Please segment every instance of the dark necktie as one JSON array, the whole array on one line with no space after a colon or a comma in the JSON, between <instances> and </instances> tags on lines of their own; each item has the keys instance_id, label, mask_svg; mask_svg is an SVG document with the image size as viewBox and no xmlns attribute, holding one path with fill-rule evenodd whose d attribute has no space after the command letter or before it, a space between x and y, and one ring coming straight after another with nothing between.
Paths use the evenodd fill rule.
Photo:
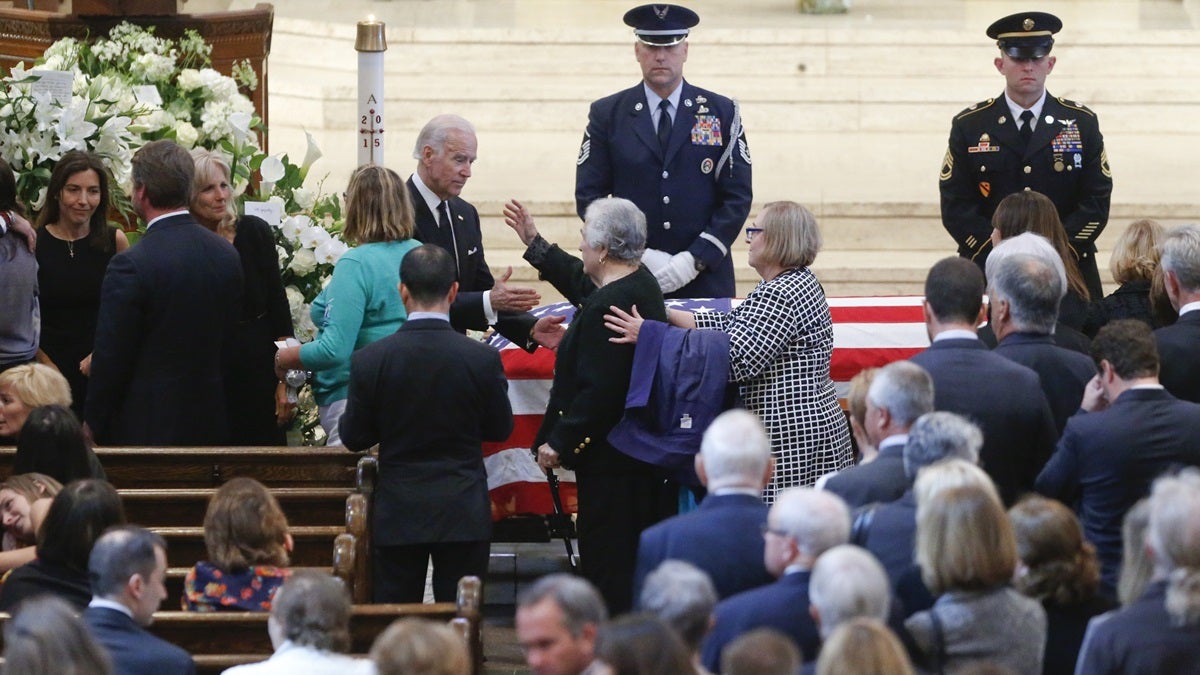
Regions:
<instances>
[{"instance_id":1,"label":"dark necktie","mask_svg":"<svg viewBox=\"0 0 1200 675\"><path fill-rule=\"evenodd\" d=\"M455 234L453 229L451 223L447 201L442 201L438 206L438 223L439 227L438 236L439 240L437 243L446 250L454 255L456 266L456 277L461 280L461 269L459 253Z\"/></svg>"},{"instance_id":2,"label":"dark necktie","mask_svg":"<svg viewBox=\"0 0 1200 675\"><path fill-rule=\"evenodd\" d=\"M1019 130L1019 134L1023 142L1026 146L1028 145L1032 135L1032 126L1031 126L1034 115L1031 110L1026 110L1021 113L1020 118L1023 123Z\"/></svg>"},{"instance_id":3,"label":"dark necktie","mask_svg":"<svg viewBox=\"0 0 1200 675\"><path fill-rule=\"evenodd\" d=\"M668 110L670 104L668 99L662 99L658 107L660 112L657 127L657 133L660 143L661 148L665 151L667 147L671 130L671 119Z\"/></svg>"}]
</instances>

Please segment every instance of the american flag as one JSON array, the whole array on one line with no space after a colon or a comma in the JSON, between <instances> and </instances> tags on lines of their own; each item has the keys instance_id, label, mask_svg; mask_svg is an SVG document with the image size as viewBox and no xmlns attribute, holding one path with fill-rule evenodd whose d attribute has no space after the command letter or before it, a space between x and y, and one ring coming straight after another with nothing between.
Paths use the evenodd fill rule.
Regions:
<instances>
[{"instance_id":1,"label":"american flag","mask_svg":"<svg viewBox=\"0 0 1200 675\"><path fill-rule=\"evenodd\" d=\"M548 400L554 366L554 353L540 347L531 355L497 334L489 338L489 344L499 349L509 384L509 396L514 416L514 431L506 441L483 444L494 521L520 514L553 514L553 507L545 476L531 457L530 450ZM878 297L828 297L834 328L834 346L831 365L831 375L840 397L845 397L851 379L861 370L908 358L929 346L922 313L922 296L882 296ZM667 300L667 307L691 311L727 311L740 301L735 299ZM570 512L576 511L576 495L573 472L559 469L559 475L564 508ZM575 309L570 303L563 302L535 309L534 316L563 315L570 321Z\"/></svg>"}]
</instances>

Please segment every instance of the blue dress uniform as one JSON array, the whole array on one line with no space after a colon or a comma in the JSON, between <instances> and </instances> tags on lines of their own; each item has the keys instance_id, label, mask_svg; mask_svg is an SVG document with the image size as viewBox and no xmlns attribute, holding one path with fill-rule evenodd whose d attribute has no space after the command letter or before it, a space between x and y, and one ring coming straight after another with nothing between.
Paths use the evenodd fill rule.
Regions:
<instances>
[{"instance_id":1,"label":"blue dress uniform","mask_svg":"<svg viewBox=\"0 0 1200 675\"><path fill-rule=\"evenodd\" d=\"M1044 92L1044 105L1027 144L1020 136L1020 120L1014 119L1005 95L975 104L957 115L952 124L948 148L940 174L941 215L944 226L958 244L958 253L983 267L990 249L991 218L1002 198L1022 190L1034 190L1047 196L1055 205L1093 300L1103 296L1095 256L1095 241L1107 224L1112 186L1112 178L1095 112L1079 104ZM1062 23L1056 16L1041 12L1024 12L1001 18L989 26L987 32L1007 58L1021 63L1048 57Z\"/></svg>"},{"instance_id":2,"label":"blue dress uniform","mask_svg":"<svg viewBox=\"0 0 1200 675\"><path fill-rule=\"evenodd\" d=\"M665 153L660 145L642 83L593 103L577 161L576 194L577 211L582 219L587 206L597 198L612 196L629 199L643 211L647 219L648 247L671 253L689 251L704 268L694 280L668 297L733 297L736 292L729 248L746 222L751 204L751 159L737 104L729 98L692 86L685 79Z\"/></svg>"}]
</instances>

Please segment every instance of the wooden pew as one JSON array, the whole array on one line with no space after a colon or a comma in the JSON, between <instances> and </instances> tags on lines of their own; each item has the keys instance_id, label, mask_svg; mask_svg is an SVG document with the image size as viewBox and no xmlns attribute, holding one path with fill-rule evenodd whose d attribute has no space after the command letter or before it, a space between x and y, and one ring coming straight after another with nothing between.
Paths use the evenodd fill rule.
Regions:
<instances>
[{"instance_id":1,"label":"wooden pew","mask_svg":"<svg viewBox=\"0 0 1200 675\"><path fill-rule=\"evenodd\" d=\"M255 662L269 658L272 650L266 627L267 613L226 612L204 613L161 611L155 613L154 623L148 629L160 637L180 646L193 655L200 673L216 673L238 664ZM482 645L480 629L479 579L467 576L459 584L460 603L354 605L351 618L351 655L365 656L378 635L398 618L416 617L437 621L454 622L469 644L476 675L482 672Z\"/></svg>"},{"instance_id":2,"label":"wooden pew","mask_svg":"<svg viewBox=\"0 0 1200 675\"><path fill-rule=\"evenodd\" d=\"M290 556L293 566L306 566L327 567L332 564L332 547L337 536L345 532L344 526L299 526L288 528L296 544ZM168 567L189 567L207 557L203 527L150 527L149 529L163 536L167 543Z\"/></svg>"},{"instance_id":3,"label":"wooden pew","mask_svg":"<svg viewBox=\"0 0 1200 675\"><path fill-rule=\"evenodd\" d=\"M268 613L230 612L199 613L175 611L158 611L149 630L160 637L181 647L194 656L200 674L215 674L235 665L268 659L273 651L267 631ZM480 581L474 577L466 577L459 582L459 603L354 605L350 621L351 643L350 655L365 657L377 636L396 620L408 617L417 617L429 620L450 622L463 636L469 647L472 658L474 675L482 674L482 653L480 597ZM9 615L0 613L0 625L9 620ZM0 651L3 647L2 631L0 631Z\"/></svg>"},{"instance_id":4,"label":"wooden pew","mask_svg":"<svg viewBox=\"0 0 1200 675\"><path fill-rule=\"evenodd\" d=\"M122 488L117 491L124 505L127 521L147 527L203 525L208 504L218 488ZM349 487L288 487L269 489L279 503L291 526L340 525L345 521L346 498L354 491Z\"/></svg>"},{"instance_id":5,"label":"wooden pew","mask_svg":"<svg viewBox=\"0 0 1200 675\"><path fill-rule=\"evenodd\" d=\"M110 482L117 488L207 488L216 487L233 477L244 476L255 478L269 487L349 487L355 484L358 455L340 447L106 447L95 449ZM0 478L7 477L11 468L15 447L0 448Z\"/></svg>"}]
</instances>

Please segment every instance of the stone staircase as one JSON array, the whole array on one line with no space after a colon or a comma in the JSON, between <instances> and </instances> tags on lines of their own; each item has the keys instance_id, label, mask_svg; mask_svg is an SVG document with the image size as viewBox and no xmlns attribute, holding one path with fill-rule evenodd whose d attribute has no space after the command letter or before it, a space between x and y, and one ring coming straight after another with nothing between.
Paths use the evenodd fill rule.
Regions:
<instances>
[{"instance_id":1,"label":"stone staircase","mask_svg":"<svg viewBox=\"0 0 1200 675\"><path fill-rule=\"evenodd\" d=\"M804 16L784 0L691 3L704 19L693 35L686 72L692 82L740 99L754 159L754 213L769 200L793 199L812 207L822 225L826 248L814 266L830 295L917 293L929 264L955 250L938 217L937 176L952 116L970 103L998 95L1004 83L991 64L996 50L982 34L985 25L1012 8L1006 2L947 0L906 3L860 0L847 16ZM569 249L579 241L573 198L574 161L590 101L639 81L630 34L619 22L627 3L607 0L585 3L519 0L498 4L462 1L432 3L396 0L355 4L387 21L385 162L404 174L412 170L411 145L421 124L437 113L457 112L477 124L481 153L464 196L481 208L489 261L498 272L513 264L514 278L529 282L536 276L520 259L519 243L500 218L503 201L516 196L535 212L543 235ZM1200 35L1195 31L1196 3L1165 0L1079 0L1044 3L1065 20L1049 91L1085 103L1100 115L1115 180L1111 225L1100 240L1102 276L1111 244L1126 222L1151 216L1168 223L1194 220L1200 210L1191 199L1195 177L1186 149L1200 138ZM303 147L303 129L313 133L326 153L313 174L328 173L326 191L340 191L354 163L356 72L353 17L339 11L337 21L321 21L298 10L322 3L293 0L297 11L279 6L270 65L271 149L298 153ZM740 241L734 248L741 294L756 282Z\"/></svg>"}]
</instances>

